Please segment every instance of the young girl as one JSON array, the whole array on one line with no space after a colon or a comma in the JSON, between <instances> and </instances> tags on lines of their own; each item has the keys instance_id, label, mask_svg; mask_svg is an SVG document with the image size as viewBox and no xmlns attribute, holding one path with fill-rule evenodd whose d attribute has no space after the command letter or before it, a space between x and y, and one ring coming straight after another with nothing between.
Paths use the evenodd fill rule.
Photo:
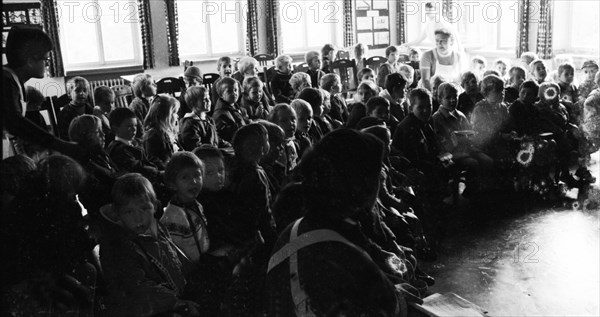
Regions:
<instances>
[{"instance_id":1,"label":"young girl","mask_svg":"<svg viewBox=\"0 0 600 317\"><path fill-rule=\"evenodd\" d=\"M64 139L67 139L69 135L69 126L72 120L77 117L86 114L93 114L93 107L91 103L89 94L90 86L88 80L79 76L70 80L68 87L69 87L69 95L71 102L60 110L57 118L58 124L59 136Z\"/></svg>"},{"instance_id":2,"label":"young girl","mask_svg":"<svg viewBox=\"0 0 600 317\"><path fill-rule=\"evenodd\" d=\"M248 115L251 120L266 119L269 112L270 108L264 93L264 85L262 81L257 77L246 77L243 81L243 91L241 103L241 107L245 108Z\"/></svg>"},{"instance_id":3,"label":"young girl","mask_svg":"<svg viewBox=\"0 0 600 317\"><path fill-rule=\"evenodd\" d=\"M457 109L463 113L470 120L474 108L476 104L484 98L479 89L479 82L476 75L472 72L468 71L461 75L461 87L465 90L459 96L457 107Z\"/></svg>"},{"instance_id":4,"label":"young girl","mask_svg":"<svg viewBox=\"0 0 600 317\"><path fill-rule=\"evenodd\" d=\"M331 109L329 114L332 119L340 121L341 123L345 123L348 118L348 111L345 99L340 95L341 89L341 80L339 75L335 74L327 74L321 78L320 87L326 91L330 94L330 107Z\"/></svg>"},{"instance_id":5,"label":"young girl","mask_svg":"<svg viewBox=\"0 0 600 317\"><path fill-rule=\"evenodd\" d=\"M519 98L519 91L522 84L525 80L526 76L526 70L519 66L513 66L508 73L509 77L508 85L505 89L505 102L510 105Z\"/></svg>"},{"instance_id":6,"label":"young girl","mask_svg":"<svg viewBox=\"0 0 600 317\"><path fill-rule=\"evenodd\" d=\"M177 118L176 114L179 107L179 102L174 98L165 94L160 94L155 97L149 110L144 122L144 127L145 131L143 137L143 143L149 160L153 163L160 169L164 170L165 167L172 154L180 150L177 141L177 132L176 130Z\"/></svg>"},{"instance_id":7,"label":"young girl","mask_svg":"<svg viewBox=\"0 0 600 317\"><path fill-rule=\"evenodd\" d=\"M300 72L298 73L294 73L291 77L289 81L290 84L294 94L295 98L298 98L299 94L301 93L303 89L312 87L312 84L310 76L306 73Z\"/></svg>"},{"instance_id":8,"label":"young girl","mask_svg":"<svg viewBox=\"0 0 600 317\"><path fill-rule=\"evenodd\" d=\"M545 66L542 60L538 59L533 61L529 64L529 70L531 78L541 85L544 82L548 81L547 76L547 71Z\"/></svg>"},{"instance_id":9,"label":"young girl","mask_svg":"<svg viewBox=\"0 0 600 317\"><path fill-rule=\"evenodd\" d=\"M390 46L386 48L385 53L387 60L386 62L380 65L377 76L377 80L376 82L379 87L383 87L385 83L385 78L390 74L397 72L399 67L398 61L398 57L399 53L396 46Z\"/></svg>"},{"instance_id":10,"label":"young girl","mask_svg":"<svg viewBox=\"0 0 600 317\"><path fill-rule=\"evenodd\" d=\"M138 139L142 138L144 132L143 125L145 119L149 111L151 99L155 96L157 91L156 84L151 75L142 73L135 76L133 82L133 91L135 98L128 107L136 114L138 126L136 136Z\"/></svg>"}]
</instances>

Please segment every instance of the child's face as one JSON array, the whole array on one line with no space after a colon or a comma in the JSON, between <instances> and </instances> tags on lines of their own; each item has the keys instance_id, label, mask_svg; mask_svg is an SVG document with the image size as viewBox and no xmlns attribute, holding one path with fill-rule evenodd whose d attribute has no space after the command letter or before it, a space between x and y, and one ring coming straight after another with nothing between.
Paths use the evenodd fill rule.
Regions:
<instances>
[{"instance_id":1,"label":"child's face","mask_svg":"<svg viewBox=\"0 0 600 317\"><path fill-rule=\"evenodd\" d=\"M432 107L431 103L428 98L424 99L421 99L417 98L416 102L412 107L412 112L420 121L424 122L428 122L431 116L432 111Z\"/></svg>"},{"instance_id":2,"label":"child's face","mask_svg":"<svg viewBox=\"0 0 600 317\"><path fill-rule=\"evenodd\" d=\"M514 70L511 72L511 76L510 81L512 82L512 86L517 88L521 86L525 79L524 73L520 71Z\"/></svg>"},{"instance_id":3,"label":"child's face","mask_svg":"<svg viewBox=\"0 0 600 317\"><path fill-rule=\"evenodd\" d=\"M99 102L98 104L102 111L106 113L110 113L114 108L115 99L115 95L114 94L110 94L107 100L103 102Z\"/></svg>"},{"instance_id":4,"label":"child's face","mask_svg":"<svg viewBox=\"0 0 600 317\"><path fill-rule=\"evenodd\" d=\"M214 157L204 160L205 165L206 173L204 180L203 189L207 190L211 192L215 192L219 191L224 187L225 181L225 169L223 159Z\"/></svg>"},{"instance_id":5,"label":"child's face","mask_svg":"<svg viewBox=\"0 0 600 317\"><path fill-rule=\"evenodd\" d=\"M298 89L300 92L304 89L307 88L311 88L311 85L310 78L305 78L301 83Z\"/></svg>"},{"instance_id":6,"label":"child's face","mask_svg":"<svg viewBox=\"0 0 600 317\"><path fill-rule=\"evenodd\" d=\"M505 96L504 90L500 90L502 91L490 91L485 97L489 104L497 104L501 103L504 99L504 94Z\"/></svg>"},{"instance_id":7,"label":"child's face","mask_svg":"<svg viewBox=\"0 0 600 317\"><path fill-rule=\"evenodd\" d=\"M454 91L449 91L445 92L440 101L441 106L448 109L452 111L456 109L457 101L457 93Z\"/></svg>"},{"instance_id":8,"label":"child's face","mask_svg":"<svg viewBox=\"0 0 600 317\"><path fill-rule=\"evenodd\" d=\"M330 93L332 94L336 94L341 92L341 81L338 79L336 79L331 87L331 89Z\"/></svg>"},{"instance_id":9,"label":"child's face","mask_svg":"<svg viewBox=\"0 0 600 317\"><path fill-rule=\"evenodd\" d=\"M251 87L247 92L249 100L255 102L260 102L262 98L263 92L262 87Z\"/></svg>"},{"instance_id":10,"label":"child's face","mask_svg":"<svg viewBox=\"0 0 600 317\"><path fill-rule=\"evenodd\" d=\"M230 104L234 103L238 100L239 96L239 89L238 85L232 84L234 85L226 85L223 90L222 93L221 98L226 102Z\"/></svg>"},{"instance_id":11,"label":"child's face","mask_svg":"<svg viewBox=\"0 0 600 317\"><path fill-rule=\"evenodd\" d=\"M297 121L295 113L289 109L285 109L281 111L280 111L277 123L283 130L286 138L289 138L293 136L296 130L296 121Z\"/></svg>"},{"instance_id":12,"label":"child's face","mask_svg":"<svg viewBox=\"0 0 600 317\"><path fill-rule=\"evenodd\" d=\"M485 70L485 68L483 64L476 61L474 61L473 63L472 61L471 69L472 69L474 73L479 74L483 74L483 73Z\"/></svg>"},{"instance_id":13,"label":"child's face","mask_svg":"<svg viewBox=\"0 0 600 317\"><path fill-rule=\"evenodd\" d=\"M181 203L188 203L193 202L201 191L203 186L203 176L201 168L192 167L188 167L181 170L177 175L175 179L171 185L176 192L177 197Z\"/></svg>"},{"instance_id":14,"label":"child's face","mask_svg":"<svg viewBox=\"0 0 600 317\"><path fill-rule=\"evenodd\" d=\"M399 55L398 51L392 51L387 57L388 62L391 64L393 64L397 62L398 60L398 55Z\"/></svg>"},{"instance_id":15,"label":"child's face","mask_svg":"<svg viewBox=\"0 0 600 317\"><path fill-rule=\"evenodd\" d=\"M384 105L380 105L376 107L370 115L372 117L374 117L382 120L387 122L390 118L390 113L389 106Z\"/></svg>"},{"instance_id":16,"label":"child's face","mask_svg":"<svg viewBox=\"0 0 600 317\"><path fill-rule=\"evenodd\" d=\"M594 81L596 73L598 73L598 70L600 70L596 67L587 67L584 69L584 73L586 76L586 80L589 81Z\"/></svg>"},{"instance_id":17,"label":"child's face","mask_svg":"<svg viewBox=\"0 0 600 317\"><path fill-rule=\"evenodd\" d=\"M312 123L312 113L309 111L300 111L302 112L298 112L297 129L299 131L304 133L308 133L308 131Z\"/></svg>"},{"instance_id":18,"label":"child's face","mask_svg":"<svg viewBox=\"0 0 600 317\"><path fill-rule=\"evenodd\" d=\"M573 82L574 78L574 70L572 69L566 68L568 69L564 69L562 73L558 76L560 77L558 78L561 83L565 83L570 84Z\"/></svg>"},{"instance_id":19,"label":"child's face","mask_svg":"<svg viewBox=\"0 0 600 317\"><path fill-rule=\"evenodd\" d=\"M94 147L99 147L104 148L105 136L103 131L102 130L101 124L98 124L98 125L95 130L91 131L89 135L89 146Z\"/></svg>"},{"instance_id":20,"label":"child's face","mask_svg":"<svg viewBox=\"0 0 600 317\"><path fill-rule=\"evenodd\" d=\"M519 100L524 103L529 104L533 104L537 98L537 93L533 90L528 88L524 88L519 90Z\"/></svg>"},{"instance_id":21,"label":"child's face","mask_svg":"<svg viewBox=\"0 0 600 317\"><path fill-rule=\"evenodd\" d=\"M500 63L496 63L495 67L498 72L500 73L501 77L504 77L506 75L507 71L507 65L502 62L498 62Z\"/></svg>"},{"instance_id":22,"label":"child's face","mask_svg":"<svg viewBox=\"0 0 600 317\"><path fill-rule=\"evenodd\" d=\"M472 94L477 93L478 87L478 82L476 77L474 76L469 76L463 83L463 87L468 94Z\"/></svg>"},{"instance_id":23,"label":"child's face","mask_svg":"<svg viewBox=\"0 0 600 317\"><path fill-rule=\"evenodd\" d=\"M309 61L308 66L310 70L316 70L321 68L321 61L319 56L316 56Z\"/></svg>"},{"instance_id":24,"label":"child's face","mask_svg":"<svg viewBox=\"0 0 600 317\"><path fill-rule=\"evenodd\" d=\"M546 79L547 74L545 66L542 62L539 62L534 65L532 72L533 77L538 81L542 81Z\"/></svg>"},{"instance_id":25,"label":"child's face","mask_svg":"<svg viewBox=\"0 0 600 317\"><path fill-rule=\"evenodd\" d=\"M406 87L409 85L405 85L404 87L398 85L397 87L396 85L391 93L392 97L397 100L401 100L405 98L407 89Z\"/></svg>"},{"instance_id":26,"label":"child's face","mask_svg":"<svg viewBox=\"0 0 600 317\"><path fill-rule=\"evenodd\" d=\"M283 73L287 74L291 73L292 69L290 62L287 60L283 62L279 68L279 71Z\"/></svg>"},{"instance_id":27,"label":"child's face","mask_svg":"<svg viewBox=\"0 0 600 317\"><path fill-rule=\"evenodd\" d=\"M224 63L220 65L219 72L220 76L225 77L229 77L232 75L233 69L232 64L230 63Z\"/></svg>"},{"instance_id":28,"label":"child's face","mask_svg":"<svg viewBox=\"0 0 600 317\"><path fill-rule=\"evenodd\" d=\"M157 89L156 84L151 78L147 85L143 86L142 89L142 95L147 98L148 97L155 96L157 92Z\"/></svg>"},{"instance_id":29,"label":"child's face","mask_svg":"<svg viewBox=\"0 0 600 317\"><path fill-rule=\"evenodd\" d=\"M420 60L419 54L413 53L409 55L409 60L412 62L419 62Z\"/></svg>"},{"instance_id":30,"label":"child's face","mask_svg":"<svg viewBox=\"0 0 600 317\"><path fill-rule=\"evenodd\" d=\"M362 81L370 81L374 82L374 73L372 72L365 72L360 79Z\"/></svg>"},{"instance_id":31,"label":"child's face","mask_svg":"<svg viewBox=\"0 0 600 317\"><path fill-rule=\"evenodd\" d=\"M139 235L147 232L152 224L155 222L154 217L155 207L152 201L146 197L139 197L132 200L126 205L122 207L118 211L118 216L123 226Z\"/></svg>"},{"instance_id":32,"label":"child's face","mask_svg":"<svg viewBox=\"0 0 600 317\"><path fill-rule=\"evenodd\" d=\"M135 118L128 118L124 120L123 120L119 126L113 126L113 128L114 132L117 137L122 138L126 140L131 140L135 137L137 130L137 119Z\"/></svg>"},{"instance_id":33,"label":"child's face","mask_svg":"<svg viewBox=\"0 0 600 317\"><path fill-rule=\"evenodd\" d=\"M370 89L362 87L357 92L355 100L358 102L361 102L365 104L369 101L368 100L374 96L374 92Z\"/></svg>"},{"instance_id":34,"label":"child's face","mask_svg":"<svg viewBox=\"0 0 600 317\"><path fill-rule=\"evenodd\" d=\"M72 100L74 104L79 105L85 104L88 100L89 92L88 87L83 83L79 82L71 88L70 94L71 100Z\"/></svg>"},{"instance_id":35,"label":"child's face","mask_svg":"<svg viewBox=\"0 0 600 317\"><path fill-rule=\"evenodd\" d=\"M203 98L198 100L194 108L195 113L199 115L199 114L203 112L207 112L211 110L211 101L210 96L208 90L205 90Z\"/></svg>"},{"instance_id":36,"label":"child's face","mask_svg":"<svg viewBox=\"0 0 600 317\"><path fill-rule=\"evenodd\" d=\"M196 77L192 77L186 76L185 79L188 85L188 89L190 87L198 86L201 86L203 81Z\"/></svg>"}]
</instances>

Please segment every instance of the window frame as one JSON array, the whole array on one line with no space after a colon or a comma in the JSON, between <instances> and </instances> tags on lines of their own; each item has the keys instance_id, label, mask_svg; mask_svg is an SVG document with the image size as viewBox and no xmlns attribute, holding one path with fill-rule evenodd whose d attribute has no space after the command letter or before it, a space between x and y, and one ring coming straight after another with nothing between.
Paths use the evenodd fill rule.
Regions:
<instances>
[{"instance_id":1,"label":"window frame","mask_svg":"<svg viewBox=\"0 0 600 317\"><path fill-rule=\"evenodd\" d=\"M570 27L566 28L560 28L556 26L557 16L559 10L556 10L556 3L552 14L553 24L552 29L553 50L555 54L560 54L567 53L574 56L588 56L592 57L597 56L600 52L600 48L596 49L593 47L576 46L574 42L575 37L573 36L574 28L572 27L576 22L574 16L574 6L578 4L572 1L565 1L565 3L561 3L562 6L566 6L565 10L561 12L560 18L564 19L566 25Z\"/></svg>"}]
</instances>

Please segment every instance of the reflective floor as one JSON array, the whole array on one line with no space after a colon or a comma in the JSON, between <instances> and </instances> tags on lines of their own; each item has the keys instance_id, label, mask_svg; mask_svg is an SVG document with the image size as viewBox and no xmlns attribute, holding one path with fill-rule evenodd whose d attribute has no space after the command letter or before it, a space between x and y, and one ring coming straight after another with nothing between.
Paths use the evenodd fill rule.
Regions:
<instances>
[{"instance_id":1,"label":"reflective floor","mask_svg":"<svg viewBox=\"0 0 600 317\"><path fill-rule=\"evenodd\" d=\"M535 207L525 210L516 210L523 206L518 202L501 202L489 210L483 210L475 217L466 216L449 225L447 236L440 240L438 261L431 263L422 263L423 269L436 278L436 284L429 291L441 293L453 292L481 306L491 316L600 316L600 227L598 210L574 210L569 203L564 206ZM596 163L591 171L600 180L598 167ZM495 214L486 216L486 212ZM595 190L599 188L596 183Z\"/></svg>"}]
</instances>

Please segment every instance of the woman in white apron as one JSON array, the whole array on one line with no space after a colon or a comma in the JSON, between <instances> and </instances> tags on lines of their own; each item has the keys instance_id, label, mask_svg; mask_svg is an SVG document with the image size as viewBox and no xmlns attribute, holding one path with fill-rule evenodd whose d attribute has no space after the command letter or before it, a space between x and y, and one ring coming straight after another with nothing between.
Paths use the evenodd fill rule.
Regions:
<instances>
[{"instance_id":1,"label":"woman in white apron","mask_svg":"<svg viewBox=\"0 0 600 317\"><path fill-rule=\"evenodd\" d=\"M424 53L420 64L422 77L421 82L421 86L431 91L432 87L431 82L431 78L435 75L443 77L445 80L460 84L460 75L464 68L463 58L460 53L453 50L453 37L450 31L443 29L439 29L435 31L436 44L435 48Z\"/></svg>"}]
</instances>

